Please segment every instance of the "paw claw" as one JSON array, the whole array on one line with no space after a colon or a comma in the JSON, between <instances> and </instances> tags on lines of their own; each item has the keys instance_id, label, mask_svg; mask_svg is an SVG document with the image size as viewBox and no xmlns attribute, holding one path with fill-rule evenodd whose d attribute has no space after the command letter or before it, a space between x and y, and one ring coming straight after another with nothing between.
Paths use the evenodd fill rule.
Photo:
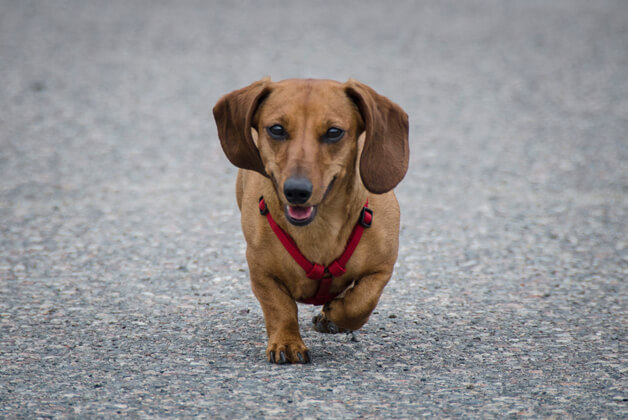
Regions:
<instances>
[{"instance_id":1,"label":"paw claw","mask_svg":"<svg viewBox=\"0 0 628 420\"><path fill-rule=\"evenodd\" d=\"M309 351L302 342L300 343L279 343L275 342L268 345L266 353L270 363L283 365L284 364L299 363L304 364L309 363L311 359Z\"/></svg>"},{"instance_id":2,"label":"paw claw","mask_svg":"<svg viewBox=\"0 0 628 420\"><path fill-rule=\"evenodd\" d=\"M319 332L323 333L336 334L342 332L348 332L351 330L347 330L338 326L334 323L325 317L324 313L321 313L313 317L312 321L314 329Z\"/></svg>"}]
</instances>

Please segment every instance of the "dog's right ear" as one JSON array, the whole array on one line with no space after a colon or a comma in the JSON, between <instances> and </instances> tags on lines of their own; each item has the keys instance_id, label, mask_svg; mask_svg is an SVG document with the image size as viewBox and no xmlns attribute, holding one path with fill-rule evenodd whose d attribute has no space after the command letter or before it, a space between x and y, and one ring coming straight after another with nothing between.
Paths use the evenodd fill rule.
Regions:
<instances>
[{"instance_id":1,"label":"dog's right ear","mask_svg":"<svg viewBox=\"0 0 628 420\"><path fill-rule=\"evenodd\" d=\"M251 135L251 127L255 112L260 103L270 91L270 78L265 78L248 86L225 95L217 102L213 109L214 117L217 125L219 138L224 152L231 163L240 168L256 171L263 175L267 176L258 150Z\"/></svg>"}]
</instances>

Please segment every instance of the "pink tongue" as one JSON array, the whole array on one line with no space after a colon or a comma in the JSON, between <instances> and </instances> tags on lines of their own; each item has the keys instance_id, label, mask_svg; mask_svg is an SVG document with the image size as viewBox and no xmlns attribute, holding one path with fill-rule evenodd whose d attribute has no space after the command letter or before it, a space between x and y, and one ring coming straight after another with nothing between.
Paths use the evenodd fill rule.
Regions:
<instances>
[{"instance_id":1,"label":"pink tongue","mask_svg":"<svg viewBox=\"0 0 628 420\"><path fill-rule=\"evenodd\" d=\"M288 206L288 213L290 217L296 220L304 220L310 217L312 213L313 209L313 207L304 207Z\"/></svg>"}]
</instances>

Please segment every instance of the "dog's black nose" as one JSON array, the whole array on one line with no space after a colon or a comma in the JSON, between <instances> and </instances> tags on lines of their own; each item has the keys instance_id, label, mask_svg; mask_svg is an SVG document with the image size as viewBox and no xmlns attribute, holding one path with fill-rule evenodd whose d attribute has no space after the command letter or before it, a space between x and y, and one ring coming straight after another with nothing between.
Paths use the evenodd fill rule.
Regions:
<instances>
[{"instance_id":1,"label":"dog's black nose","mask_svg":"<svg viewBox=\"0 0 628 420\"><path fill-rule=\"evenodd\" d=\"M284 186L284 194L289 203L294 204L302 204L308 201L312 193L312 185L310 181L306 178L300 177L292 177L285 181Z\"/></svg>"}]
</instances>

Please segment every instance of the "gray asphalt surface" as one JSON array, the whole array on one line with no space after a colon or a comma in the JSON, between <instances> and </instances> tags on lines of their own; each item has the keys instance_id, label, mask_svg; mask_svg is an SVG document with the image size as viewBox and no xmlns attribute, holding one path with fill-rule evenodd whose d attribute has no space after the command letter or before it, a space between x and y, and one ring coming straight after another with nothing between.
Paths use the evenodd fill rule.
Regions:
<instances>
[{"instance_id":1,"label":"gray asphalt surface","mask_svg":"<svg viewBox=\"0 0 628 420\"><path fill-rule=\"evenodd\" d=\"M414 418L418 417L575 418L628 418L627 356L628 200L628 3L624 1L323 1L255 1L109 2L0 0L0 418L179 417L236 418ZM316 334L308 324L316 308L300 305L301 328L315 363L304 366L274 366L263 360L266 340L261 311L250 290L234 190L235 172L220 150L210 108L221 95L267 75L277 80L289 77L357 78L404 106L411 119L411 167L397 192L402 208L401 248L396 272L370 322L356 336Z\"/></svg>"}]
</instances>

